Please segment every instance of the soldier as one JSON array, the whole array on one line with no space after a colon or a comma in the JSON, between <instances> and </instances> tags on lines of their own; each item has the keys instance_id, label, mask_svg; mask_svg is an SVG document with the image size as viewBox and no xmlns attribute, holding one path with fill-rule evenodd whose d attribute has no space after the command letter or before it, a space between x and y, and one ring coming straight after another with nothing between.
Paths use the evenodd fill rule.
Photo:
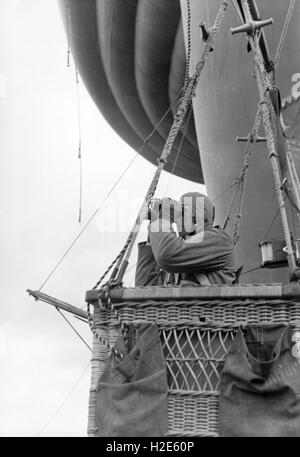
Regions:
<instances>
[{"instance_id":1,"label":"soldier","mask_svg":"<svg viewBox=\"0 0 300 457\"><path fill-rule=\"evenodd\" d=\"M183 195L178 202L170 199L162 199L151 213L151 220L148 231L148 242L139 244L138 260L136 272L135 285L140 286L168 284L183 285L197 285L201 286L212 285L232 284L236 278L236 271L233 258L233 242L227 233L219 227L213 227L215 213L215 209L207 196L194 192ZM174 230L173 223L177 224L178 236Z\"/></svg>"}]
</instances>

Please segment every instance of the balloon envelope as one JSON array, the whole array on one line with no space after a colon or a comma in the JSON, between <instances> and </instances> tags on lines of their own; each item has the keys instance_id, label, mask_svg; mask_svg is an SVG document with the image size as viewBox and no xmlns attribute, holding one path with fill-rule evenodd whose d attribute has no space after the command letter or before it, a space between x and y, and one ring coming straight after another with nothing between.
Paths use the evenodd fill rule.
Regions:
<instances>
[{"instance_id":1,"label":"balloon envelope","mask_svg":"<svg viewBox=\"0 0 300 457\"><path fill-rule=\"evenodd\" d=\"M81 76L94 101L105 118L118 134L135 150L139 150L143 142L156 127L156 131L141 151L141 155L155 165L162 151L173 120L173 115L178 105L179 95L184 83L185 73L185 53L180 4L179 0L59 0L72 53ZM178 136L166 169L174 174L196 182L203 183L203 178L194 123L193 113L187 125ZM161 122L161 118L170 110Z\"/></svg>"}]
</instances>

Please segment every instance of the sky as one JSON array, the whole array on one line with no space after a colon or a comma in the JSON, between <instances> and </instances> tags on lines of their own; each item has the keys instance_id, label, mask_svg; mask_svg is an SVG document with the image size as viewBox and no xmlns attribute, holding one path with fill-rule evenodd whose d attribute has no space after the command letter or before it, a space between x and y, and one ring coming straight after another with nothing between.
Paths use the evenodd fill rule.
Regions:
<instances>
[{"instance_id":1,"label":"sky","mask_svg":"<svg viewBox=\"0 0 300 457\"><path fill-rule=\"evenodd\" d=\"M83 187L83 221L78 224L79 179L78 142L78 114L74 63L67 67L67 42L56 0L0 0L0 232L1 292L2 304L0 324L0 436L86 436L90 374L90 352L54 308L28 297L26 289L38 289L136 153L111 129L103 118L80 80L78 88L81 124ZM104 207L88 227L42 291L78 307L83 307L85 291L91 288L122 247L153 175L155 166L138 157ZM157 192L157 197L168 196L175 198L188 191L203 191L204 187L163 173ZM69 315L68 317L90 346L93 341L88 326ZM126 276L126 285L133 285L134 267ZM139 239L145 239L145 233L141 233ZM131 265L135 264L134 251Z\"/></svg>"}]
</instances>

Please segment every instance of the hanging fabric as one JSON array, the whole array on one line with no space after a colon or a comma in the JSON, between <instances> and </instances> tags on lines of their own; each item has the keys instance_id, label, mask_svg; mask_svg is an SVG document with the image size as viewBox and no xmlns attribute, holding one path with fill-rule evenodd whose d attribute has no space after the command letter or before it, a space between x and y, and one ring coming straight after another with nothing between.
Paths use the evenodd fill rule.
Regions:
<instances>
[{"instance_id":1,"label":"hanging fabric","mask_svg":"<svg viewBox=\"0 0 300 457\"><path fill-rule=\"evenodd\" d=\"M125 344L124 337L120 335L114 348L125 356L119 362L113 352L99 380L97 388L97 435L101 437L137 437L164 436L168 430L168 411L167 398L168 388L166 366L158 329L155 324L130 325Z\"/></svg>"},{"instance_id":2,"label":"hanging fabric","mask_svg":"<svg viewBox=\"0 0 300 457\"><path fill-rule=\"evenodd\" d=\"M221 379L220 392L219 432L221 436L258 437L275 437L300 436L300 363L293 352L293 331L291 327L279 325L270 325L262 327L251 326L239 330L232 345L225 363Z\"/></svg>"}]
</instances>

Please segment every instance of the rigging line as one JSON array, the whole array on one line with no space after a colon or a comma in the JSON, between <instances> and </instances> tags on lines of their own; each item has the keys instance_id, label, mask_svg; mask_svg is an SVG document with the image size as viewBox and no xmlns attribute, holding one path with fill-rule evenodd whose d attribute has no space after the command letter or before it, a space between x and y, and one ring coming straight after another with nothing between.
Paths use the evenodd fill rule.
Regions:
<instances>
[{"instance_id":1,"label":"rigging line","mask_svg":"<svg viewBox=\"0 0 300 457\"><path fill-rule=\"evenodd\" d=\"M77 110L78 132L78 149L79 171L79 201L78 222L81 223L82 221L82 197L83 193L82 176L82 135L81 120L81 116L79 86L79 75L77 67L75 67L76 87Z\"/></svg>"},{"instance_id":2,"label":"rigging line","mask_svg":"<svg viewBox=\"0 0 300 457\"><path fill-rule=\"evenodd\" d=\"M92 221L104 206L107 200L119 183L133 163L136 159L140 153L137 152L126 167L104 198L100 204L92 214L86 223L72 242L68 247L56 265L52 270L40 287L39 292L45 285L53 275L68 254L71 250L80 237Z\"/></svg>"},{"instance_id":3,"label":"rigging line","mask_svg":"<svg viewBox=\"0 0 300 457\"><path fill-rule=\"evenodd\" d=\"M266 232L262 238L262 241L264 241L269 233L273 225L278 217L278 216L280 212L280 208L278 208L269 226L266 231Z\"/></svg>"},{"instance_id":4,"label":"rigging line","mask_svg":"<svg viewBox=\"0 0 300 457\"><path fill-rule=\"evenodd\" d=\"M124 276L130 272L135 266L136 268L137 263L136 263L130 267L124 274Z\"/></svg>"},{"instance_id":5,"label":"rigging line","mask_svg":"<svg viewBox=\"0 0 300 457\"><path fill-rule=\"evenodd\" d=\"M235 180L226 188L225 188L223 192L218 195L215 199L213 199L212 203L214 203L223 196L233 187L237 184L237 181Z\"/></svg>"},{"instance_id":6,"label":"rigging line","mask_svg":"<svg viewBox=\"0 0 300 457\"><path fill-rule=\"evenodd\" d=\"M172 170L170 174L168 182L165 190L164 195L166 195L169 189L177 164L179 157L182 151L183 142L185 137L190 120L192 112L193 111L191 107L190 106L189 111L188 116L187 116L184 129L182 133L181 139L173 165Z\"/></svg>"},{"instance_id":7,"label":"rigging line","mask_svg":"<svg viewBox=\"0 0 300 457\"><path fill-rule=\"evenodd\" d=\"M138 153L142 152L142 151L145 146L149 141L153 135L155 133L174 106L180 98L184 90L184 87L180 89L172 102L169 107L163 115L159 121L154 127L150 134L146 137L140 149L139 149Z\"/></svg>"},{"instance_id":8,"label":"rigging line","mask_svg":"<svg viewBox=\"0 0 300 457\"><path fill-rule=\"evenodd\" d=\"M81 236L96 216L101 210L104 206L106 202L128 170L137 158L145 146L149 141L160 125L171 110L181 95L182 89L179 90L177 94L173 101L160 120L156 125L152 131L145 139L139 150L136 153L124 170L120 175L105 197L100 204L92 214L75 238L68 247L60 259L55 266L51 271L47 277L38 290L39 292L50 279L56 271L71 250Z\"/></svg>"},{"instance_id":9,"label":"rigging line","mask_svg":"<svg viewBox=\"0 0 300 457\"><path fill-rule=\"evenodd\" d=\"M244 19L238 6L235 1L236 0L231 0L232 6L233 4L234 9L236 12L239 18L239 20L240 18L243 23L244 21Z\"/></svg>"},{"instance_id":10,"label":"rigging line","mask_svg":"<svg viewBox=\"0 0 300 457\"><path fill-rule=\"evenodd\" d=\"M57 310L64 319L73 330L80 339L86 346L91 352L92 350L92 349L80 334L71 323L67 318L61 311L57 306L56 308Z\"/></svg>"},{"instance_id":11,"label":"rigging line","mask_svg":"<svg viewBox=\"0 0 300 457\"><path fill-rule=\"evenodd\" d=\"M282 32L277 49L275 54L274 61L274 67L275 69L278 65L284 42L285 41L288 29L292 15L295 4L295 0L291 0L290 3L285 20Z\"/></svg>"},{"instance_id":12,"label":"rigging line","mask_svg":"<svg viewBox=\"0 0 300 457\"><path fill-rule=\"evenodd\" d=\"M70 33L69 15L70 7L69 0L66 0L65 3L65 8L66 22L66 26L67 44L67 67L70 67L70 36L69 31Z\"/></svg>"},{"instance_id":13,"label":"rigging line","mask_svg":"<svg viewBox=\"0 0 300 457\"><path fill-rule=\"evenodd\" d=\"M246 274L257 270L262 268L262 266L260 265L256 267L255 267L245 271L246 272L242 272L241 275L242 276Z\"/></svg>"},{"instance_id":14,"label":"rigging line","mask_svg":"<svg viewBox=\"0 0 300 457\"><path fill-rule=\"evenodd\" d=\"M297 204L294 200L294 198L292 194L289 190L285 188L285 190L287 197L288 197L291 204L294 209L299 216L300 210L300 209Z\"/></svg>"},{"instance_id":15,"label":"rigging line","mask_svg":"<svg viewBox=\"0 0 300 457\"><path fill-rule=\"evenodd\" d=\"M90 361L75 383L72 388L58 407L45 424L40 430L37 434L36 437L40 436L42 432L46 429L59 413L65 405L77 388L83 378L89 369L90 367L91 362Z\"/></svg>"}]
</instances>

